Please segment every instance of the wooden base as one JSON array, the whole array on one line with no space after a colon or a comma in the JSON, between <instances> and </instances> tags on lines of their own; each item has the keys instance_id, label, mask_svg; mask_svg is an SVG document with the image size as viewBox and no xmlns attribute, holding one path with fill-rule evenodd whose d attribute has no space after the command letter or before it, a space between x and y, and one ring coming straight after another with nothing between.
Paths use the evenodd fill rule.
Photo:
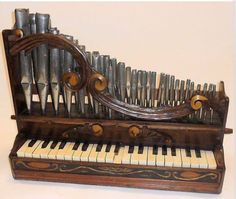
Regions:
<instances>
[{"instance_id":1,"label":"wooden base","mask_svg":"<svg viewBox=\"0 0 236 199\"><path fill-rule=\"evenodd\" d=\"M46 181L57 182L83 184L98 185L113 186L124 187L143 188L148 189L169 190L176 191L197 192L216 193L220 193L221 189L218 184L201 183L191 182L185 182L177 183L174 181L168 181L148 179L136 178L113 177L109 176L99 176L89 175L91 176L83 175L66 174L56 173L41 172L23 171L14 171L14 179L34 180L39 181Z\"/></svg>"},{"instance_id":2,"label":"wooden base","mask_svg":"<svg viewBox=\"0 0 236 199\"><path fill-rule=\"evenodd\" d=\"M210 170L208 169L190 169L146 166L144 167L129 165L119 165L99 163L93 163L77 162L53 160L47 160L27 158L10 157L10 160L13 176L16 179L33 180L74 183L98 185L104 185L124 187L129 187L166 190L195 192L216 193L221 192L224 173L223 169Z\"/></svg>"}]
</instances>

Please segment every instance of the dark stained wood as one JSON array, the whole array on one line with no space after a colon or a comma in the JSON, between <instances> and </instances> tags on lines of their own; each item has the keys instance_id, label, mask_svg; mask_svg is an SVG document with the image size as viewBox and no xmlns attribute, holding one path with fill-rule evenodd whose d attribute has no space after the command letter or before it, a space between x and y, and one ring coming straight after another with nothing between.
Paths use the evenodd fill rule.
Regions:
<instances>
[{"instance_id":1,"label":"dark stained wood","mask_svg":"<svg viewBox=\"0 0 236 199\"><path fill-rule=\"evenodd\" d=\"M31 138L46 139L52 137L59 140L65 140L71 141L79 139L82 141L97 143L102 141L104 143L112 142L114 143L119 142L123 144L140 144L151 145L157 144L170 146L183 147L189 146L192 148L199 147L203 149L214 149L214 146L221 145L220 138L222 131L221 127L206 125L189 124L156 122L138 121L133 120L129 121L88 119L70 118L66 118L48 117L44 116L40 117L28 116L20 116L15 119L21 124L21 128L18 130L27 138ZM92 126L99 123L103 128L103 132L101 136L95 136L92 131ZM140 130L140 134L136 137L131 136L128 129L133 126L137 126Z\"/></svg>"},{"instance_id":2,"label":"dark stained wood","mask_svg":"<svg viewBox=\"0 0 236 199\"><path fill-rule=\"evenodd\" d=\"M15 113L11 118L16 120L18 131L9 157L13 176L17 179L35 180L78 183L157 189L214 193L220 193L222 189L225 170L223 146L224 134L232 133L231 129L226 129L226 123L229 103L229 99L225 93L224 83L220 82L220 89L214 98L208 98L207 102L201 101L203 106L210 106L214 111L212 123L193 120L182 116L187 116L194 111L190 101L178 106L172 107L166 106L153 109L149 108L142 108L119 101L105 92L107 85L106 79L90 67L86 58L77 45L61 36L49 34L38 34L20 38L19 31L14 30L3 30L3 37ZM203 169L192 169L127 165L120 165L52 160L25 158L16 157L16 152L27 138L75 141L79 140L94 143L101 142L105 143L136 144L151 145L155 144L180 147L186 147L213 150L217 164L217 170ZM18 53L23 50L28 53L34 48L44 43L52 47L64 49L70 52L80 67L80 77L73 73L64 74L64 84L71 90L78 90L85 86L95 99L108 108L116 111L112 120L104 116L89 114L81 116L73 112L75 108L72 104L72 113L69 118L64 106L60 104L58 116L54 114L52 103L48 103L46 114L41 116L39 103L32 103L32 112L28 114L24 94L21 85L19 57ZM37 89L33 84L33 94L37 94ZM121 118L119 113L123 113L125 117Z\"/></svg>"},{"instance_id":3,"label":"dark stained wood","mask_svg":"<svg viewBox=\"0 0 236 199\"><path fill-rule=\"evenodd\" d=\"M225 128L224 131L225 134L232 134L233 133L233 129Z\"/></svg>"},{"instance_id":4,"label":"dark stained wood","mask_svg":"<svg viewBox=\"0 0 236 199\"><path fill-rule=\"evenodd\" d=\"M88 184L101 185L105 185L130 187L167 190L186 191L217 193L221 192L222 185L221 183L224 176L224 169L218 167L216 170L204 169L190 169L165 167L145 166L141 167L133 165L118 165L99 163L73 162L67 161L49 160L43 159L41 160L29 158L18 158L11 155L11 163L13 170L12 170L14 178L18 179L35 180L43 180L59 182L67 182Z\"/></svg>"},{"instance_id":5,"label":"dark stained wood","mask_svg":"<svg viewBox=\"0 0 236 199\"><path fill-rule=\"evenodd\" d=\"M161 180L147 179L140 179L117 177L100 176L92 175L88 177L84 175L77 175L68 173L64 174L60 173L60 176L56 173L46 172L40 172L36 173L31 171L21 171L15 170L13 174L15 179L34 180L57 182L64 182L85 184L96 185L105 185L109 186L128 187L140 188L153 189L170 190L177 191L196 192L215 193L220 193L222 189L221 188L220 184L211 183L182 182L168 181Z\"/></svg>"}]
</instances>

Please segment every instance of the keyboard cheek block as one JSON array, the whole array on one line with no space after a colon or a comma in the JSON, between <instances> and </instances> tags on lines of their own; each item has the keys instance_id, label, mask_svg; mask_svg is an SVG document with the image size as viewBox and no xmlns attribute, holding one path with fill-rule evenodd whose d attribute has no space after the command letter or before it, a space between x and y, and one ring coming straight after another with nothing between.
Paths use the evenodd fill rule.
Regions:
<instances>
[{"instance_id":1,"label":"keyboard cheek block","mask_svg":"<svg viewBox=\"0 0 236 199\"><path fill-rule=\"evenodd\" d=\"M225 169L223 146L224 134L232 133L231 129L226 128L226 123L229 104L229 99L226 95L223 81L219 82L219 87L213 84L196 84L189 79L185 80L176 79L174 75L160 73L158 77L156 72L133 69L109 55L102 55L97 51L86 51L86 47L69 35L61 34L57 28L50 27L50 16L46 14L30 14L28 9L15 9L16 23L14 29L2 30L3 38L15 113L11 118L16 120L18 132L9 156L13 177L17 179L35 180L129 187L169 190L214 193L221 193L223 184Z\"/></svg>"}]
</instances>

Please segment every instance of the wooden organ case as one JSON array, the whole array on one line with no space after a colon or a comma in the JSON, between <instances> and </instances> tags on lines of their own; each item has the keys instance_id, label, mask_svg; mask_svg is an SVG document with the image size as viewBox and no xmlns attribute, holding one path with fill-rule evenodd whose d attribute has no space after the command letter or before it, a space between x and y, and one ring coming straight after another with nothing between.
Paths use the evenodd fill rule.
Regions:
<instances>
[{"instance_id":1,"label":"wooden organ case","mask_svg":"<svg viewBox=\"0 0 236 199\"><path fill-rule=\"evenodd\" d=\"M14 29L2 30L15 113L11 118L16 120L18 131L13 147L9 156L13 177L17 179L37 180L63 182L121 186L156 189L217 193L221 193L225 170L223 143L224 134L233 132L225 127L226 123L229 101L225 93L224 83L220 82L218 90L214 85L210 84L208 88L206 83L201 90L201 85L194 85L195 82L178 80L173 76L161 73L158 83L154 72L139 71L128 67L109 56L104 56L96 52L91 53L70 36L60 34L56 28L49 27L49 15L38 14L29 14L28 9L16 9L16 24Z\"/></svg>"}]
</instances>

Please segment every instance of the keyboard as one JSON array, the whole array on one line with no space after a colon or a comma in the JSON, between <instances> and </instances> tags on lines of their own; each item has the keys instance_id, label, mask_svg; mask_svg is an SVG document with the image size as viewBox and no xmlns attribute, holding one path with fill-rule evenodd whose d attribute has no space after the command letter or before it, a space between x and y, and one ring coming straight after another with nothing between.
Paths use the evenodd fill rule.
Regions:
<instances>
[{"instance_id":1,"label":"keyboard","mask_svg":"<svg viewBox=\"0 0 236 199\"><path fill-rule=\"evenodd\" d=\"M161 146L153 145L155 146L148 146L138 145L140 146L131 145L129 146L117 144L104 144L100 143L96 144L85 143L81 142L51 141L28 139L24 143L17 152L17 157L22 157L48 159L67 160L72 161L93 162L119 164L142 165L172 167L194 168L211 169L217 169L217 164L214 155L213 151L196 149L171 147Z\"/></svg>"}]
</instances>

